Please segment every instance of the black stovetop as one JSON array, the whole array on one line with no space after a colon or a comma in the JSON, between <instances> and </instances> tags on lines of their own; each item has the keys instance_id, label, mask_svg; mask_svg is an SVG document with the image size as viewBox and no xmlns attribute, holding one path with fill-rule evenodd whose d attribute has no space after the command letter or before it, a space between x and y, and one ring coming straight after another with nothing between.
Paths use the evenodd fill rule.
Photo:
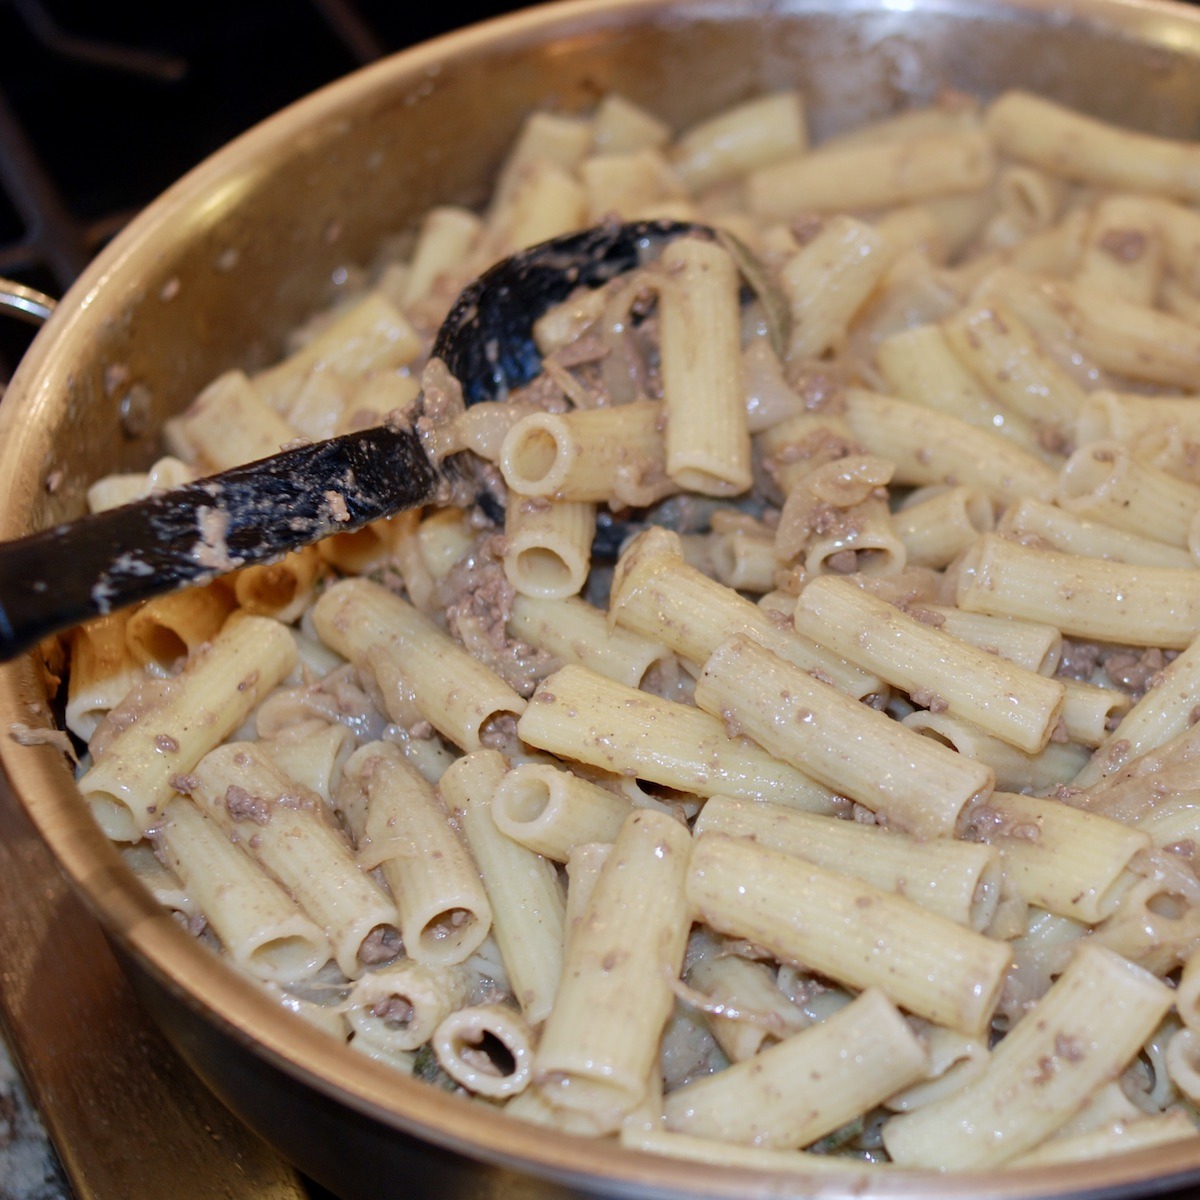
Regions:
<instances>
[{"instance_id":1,"label":"black stovetop","mask_svg":"<svg viewBox=\"0 0 1200 1200\"><path fill-rule=\"evenodd\" d=\"M143 206L194 165L245 129L319 86L394 51L478 19L522 6L493 0L449 0L432 6L391 0L39 0L0 0L0 274L60 296L93 255ZM0 321L0 386L11 375L32 334L8 319Z\"/></svg>"}]
</instances>

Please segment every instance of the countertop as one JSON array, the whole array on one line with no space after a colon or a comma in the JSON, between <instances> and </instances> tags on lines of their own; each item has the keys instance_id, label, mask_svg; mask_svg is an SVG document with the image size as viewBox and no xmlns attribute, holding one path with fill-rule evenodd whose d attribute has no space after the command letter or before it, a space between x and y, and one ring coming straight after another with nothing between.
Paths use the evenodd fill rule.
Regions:
<instances>
[{"instance_id":1,"label":"countertop","mask_svg":"<svg viewBox=\"0 0 1200 1200\"><path fill-rule=\"evenodd\" d=\"M71 1192L45 1130L31 1103L4 1042L0 1040L0 1200L71 1200Z\"/></svg>"}]
</instances>

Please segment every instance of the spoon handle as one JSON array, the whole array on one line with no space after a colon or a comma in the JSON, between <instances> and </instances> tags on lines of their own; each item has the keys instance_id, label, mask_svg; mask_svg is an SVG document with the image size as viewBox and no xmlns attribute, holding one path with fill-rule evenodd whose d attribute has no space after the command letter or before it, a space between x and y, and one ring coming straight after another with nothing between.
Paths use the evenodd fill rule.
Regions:
<instances>
[{"instance_id":1,"label":"spoon handle","mask_svg":"<svg viewBox=\"0 0 1200 1200\"><path fill-rule=\"evenodd\" d=\"M382 426L283 451L275 456L0 546L0 662L9 660L50 633L80 621L189 584L200 584L238 567L265 562L336 532L351 532L372 521L431 500L442 479L413 431Z\"/></svg>"}]
</instances>

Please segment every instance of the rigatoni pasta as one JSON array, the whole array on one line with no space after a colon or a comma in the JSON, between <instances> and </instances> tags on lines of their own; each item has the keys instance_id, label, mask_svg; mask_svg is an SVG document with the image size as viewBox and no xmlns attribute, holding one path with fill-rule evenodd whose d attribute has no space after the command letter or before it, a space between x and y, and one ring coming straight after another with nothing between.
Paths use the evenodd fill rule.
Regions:
<instances>
[{"instance_id":1,"label":"rigatoni pasta","mask_svg":"<svg viewBox=\"0 0 1200 1200\"><path fill-rule=\"evenodd\" d=\"M156 849L153 886L218 951L354 1050L551 1128L689 1159L806 1174L1049 1163L1196 1136L1200 970L1200 670L1200 358L1200 220L1188 206L1197 147L1125 132L1019 92L983 104L956 96L811 146L804 97L788 90L750 99L674 137L661 119L619 96L592 112L530 116L482 215L442 205L364 275L359 292L299 332L283 361L252 374L226 371L167 430L180 461L93 488L95 505L334 431L415 413L431 332L465 283L508 250L595 219L667 214L713 226L538 320L542 375L507 398L444 416L430 444L475 456L496 507L423 508L187 595L108 617L75 634L67 726L88 745L79 784L107 832L143 864Z\"/></svg>"}]
</instances>

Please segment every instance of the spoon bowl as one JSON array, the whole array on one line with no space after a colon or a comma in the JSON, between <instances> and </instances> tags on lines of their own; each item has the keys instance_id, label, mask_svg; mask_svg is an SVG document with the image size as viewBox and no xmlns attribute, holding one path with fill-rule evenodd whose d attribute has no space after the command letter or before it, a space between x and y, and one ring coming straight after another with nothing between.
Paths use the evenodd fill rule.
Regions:
<instances>
[{"instance_id":1,"label":"spoon bowl","mask_svg":"<svg viewBox=\"0 0 1200 1200\"><path fill-rule=\"evenodd\" d=\"M50 633L151 597L206 582L233 570L270 561L333 534L350 532L404 510L453 495L468 503L478 494L475 475L462 453L434 462L412 419L398 418L383 425L285 449L270 457L0 546L0 661L8 661ZM605 225L555 238L501 260L465 289L438 331L431 357L442 362L461 387L466 405L501 399L539 374L542 361L532 331L537 319L579 287L596 288L656 255L666 241L707 230L685 222L651 221ZM412 418L423 411L419 396Z\"/></svg>"}]
</instances>

